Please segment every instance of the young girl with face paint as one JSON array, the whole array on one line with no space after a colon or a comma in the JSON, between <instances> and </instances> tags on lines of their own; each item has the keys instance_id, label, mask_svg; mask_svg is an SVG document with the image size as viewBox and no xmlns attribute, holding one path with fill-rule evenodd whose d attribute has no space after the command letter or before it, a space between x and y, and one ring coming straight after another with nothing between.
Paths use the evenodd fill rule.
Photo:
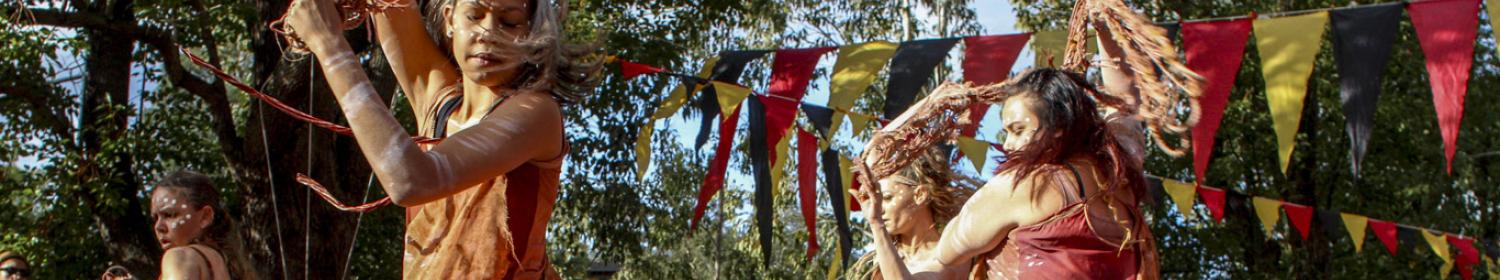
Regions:
<instances>
[{"instance_id":1,"label":"young girl with face paint","mask_svg":"<svg viewBox=\"0 0 1500 280\"><path fill-rule=\"evenodd\" d=\"M418 130L432 137L447 137L439 144L418 148L376 94L342 34L340 15L330 0L294 0L285 21L318 60L366 158L393 202L408 209L403 272L404 279L529 279L558 277L546 258L545 232L558 191L560 168L568 146L564 143L562 105L576 101L586 92L599 65L581 59L589 49L562 43L561 27L565 1L535 0L432 0L428 9L434 38L428 36L414 0L409 0L373 13L377 37L410 104L418 117Z\"/></svg>"},{"instance_id":2,"label":"young girl with face paint","mask_svg":"<svg viewBox=\"0 0 1500 280\"><path fill-rule=\"evenodd\" d=\"M898 254L883 219L870 219L878 261L886 279L942 279L950 277L923 271L938 271L958 267L968 268L973 259L971 278L1018 279L1154 279L1158 277L1154 242L1136 203L1147 195L1142 170L1144 137L1133 116L1101 112L1089 93L1095 90L1081 74L1055 69L1038 69L1019 74L1003 92L1014 93L1001 104L1007 159L988 183L975 193L943 230L932 254L925 257ZM1135 92L1130 71L1115 65L1122 49L1111 40L1102 40L1103 60L1101 70L1105 90ZM867 205L883 203L887 197L866 188L855 196ZM913 112L908 111L886 128L899 127ZM868 215L881 216L881 207L870 207ZM1108 29L1098 28L1101 38L1109 38ZM867 165L882 155L866 155Z\"/></svg>"},{"instance_id":3,"label":"young girl with face paint","mask_svg":"<svg viewBox=\"0 0 1500 280\"><path fill-rule=\"evenodd\" d=\"M187 171L179 171L168 174L155 184L151 194L151 216L155 219L154 230L161 248L165 251L161 261L161 279L253 279L257 276L245 262L247 260L233 221L226 215L220 202L220 193L207 176Z\"/></svg>"},{"instance_id":4,"label":"young girl with face paint","mask_svg":"<svg viewBox=\"0 0 1500 280\"><path fill-rule=\"evenodd\" d=\"M956 214L978 185L977 181L953 172L948 163L946 150L934 147L911 165L896 174L877 181L883 197L880 205L867 206L880 209L881 216L867 216L866 219L881 219L885 230L895 242L898 253L911 259L929 259L934 254L940 232ZM883 277L879 267L873 267L875 254L866 254L857 261L850 271L859 275L869 275L860 278L879 279ZM927 267L912 267L908 265L914 274L932 274L944 279L954 279L964 277L968 271L967 266L958 265L950 266L934 271L922 270Z\"/></svg>"}]
</instances>

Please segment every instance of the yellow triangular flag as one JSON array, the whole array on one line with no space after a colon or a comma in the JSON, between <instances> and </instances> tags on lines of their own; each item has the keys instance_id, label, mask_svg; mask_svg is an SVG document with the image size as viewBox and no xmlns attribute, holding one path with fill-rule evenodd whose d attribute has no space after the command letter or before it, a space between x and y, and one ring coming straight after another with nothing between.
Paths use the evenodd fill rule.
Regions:
<instances>
[{"instance_id":1,"label":"yellow triangular flag","mask_svg":"<svg viewBox=\"0 0 1500 280\"><path fill-rule=\"evenodd\" d=\"M833 251L833 259L829 266L827 270L827 280L836 280L842 265L842 251L841 246L843 245L836 242L835 243Z\"/></svg>"},{"instance_id":2,"label":"yellow triangular flag","mask_svg":"<svg viewBox=\"0 0 1500 280\"><path fill-rule=\"evenodd\" d=\"M1355 214L1341 213L1342 220L1350 236L1357 253L1362 250L1362 244L1365 239L1366 230L1368 223L1368 218L1364 216Z\"/></svg>"},{"instance_id":3,"label":"yellow triangular flag","mask_svg":"<svg viewBox=\"0 0 1500 280\"><path fill-rule=\"evenodd\" d=\"M986 142L980 141L973 138L960 136L958 139L957 144L959 150L970 160L973 165L975 170L983 173L983 169L985 161L990 145Z\"/></svg>"},{"instance_id":4,"label":"yellow triangular flag","mask_svg":"<svg viewBox=\"0 0 1500 280\"><path fill-rule=\"evenodd\" d=\"M1270 110L1277 139L1281 171L1285 175L1295 143L1295 136L1301 116L1306 95L1308 81L1321 46L1324 29L1328 21L1328 12L1317 12L1304 15L1283 17L1261 20L1257 20L1253 23L1258 49L1262 58L1262 73L1264 77Z\"/></svg>"},{"instance_id":5,"label":"yellow triangular flag","mask_svg":"<svg viewBox=\"0 0 1500 280\"><path fill-rule=\"evenodd\" d=\"M830 80L828 107L835 109L832 120L830 134L835 134L841 124L843 114L851 109L860 95L864 94L875 79L878 72L883 69L898 48L897 44L884 41L873 41L854 45L844 46L839 49L838 56Z\"/></svg>"},{"instance_id":6,"label":"yellow triangular flag","mask_svg":"<svg viewBox=\"0 0 1500 280\"><path fill-rule=\"evenodd\" d=\"M671 92L668 97L658 109L653 114L652 118L657 119L667 118L676 113L688 101L689 97L694 95L704 87L691 82L682 83ZM711 76L712 70L716 64L718 57L714 57L705 61L703 66L700 70L698 77L706 79Z\"/></svg>"},{"instance_id":7,"label":"yellow triangular flag","mask_svg":"<svg viewBox=\"0 0 1500 280\"><path fill-rule=\"evenodd\" d=\"M862 135L864 131L870 122L871 121L870 116L859 113L852 113L847 115L851 123L853 131L853 135L857 136ZM835 118L836 121L839 118Z\"/></svg>"},{"instance_id":8,"label":"yellow triangular flag","mask_svg":"<svg viewBox=\"0 0 1500 280\"><path fill-rule=\"evenodd\" d=\"M1033 68L1053 67L1061 67L1064 61L1068 32L1065 30L1048 30L1033 33L1030 44L1034 59ZM1087 36L1086 44L1087 52L1091 54L1098 54L1098 48L1095 31L1090 30Z\"/></svg>"},{"instance_id":9,"label":"yellow triangular flag","mask_svg":"<svg viewBox=\"0 0 1500 280\"><path fill-rule=\"evenodd\" d=\"M1496 27L1500 27L1500 18L1496 17L1500 15L1500 4L1495 0L1487 0L1485 4L1489 17L1491 24L1492 30ZM1500 42L1500 32L1492 32L1497 42ZM1497 52L1500 52L1500 49L1497 49Z\"/></svg>"},{"instance_id":10,"label":"yellow triangular flag","mask_svg":"<svg viewBox=\"0 0 1500 280\"><path fill-rule=\"evenodd\" d=\"M1449 246L1443 233L1439 233L1435 234L1425 229L1421 229L1420 231L1423 237L1437 256L1445 262L1452 262L1449 250Z\"/></svg>"},{"instance_id":11,"label":"yellow triangular flag","mask_svg":"<svg viewBox=\"0 0 1500 280\"><path fill-rule=\"evenodd\" d=\"M851 195L851 184L854 179L852 175L851 168L853 163L850 159L841 154L839 156L839 160L841 180L842 187L844 191L844 197L843 197L846 213L852 213Z\"/></svg>"},{"instance_id":12,"label":"yellow triangular flag","mask_svg":"<svg viewBox=\"0 0 1500 280\"><path fill-rule=\"evenodd\" d=\"M1192 184L1170 179L1162 179L1163 188L1177 206L1179 211L1186 219L1191 220L1196 218L1192 211L1194 204L1194 199L1196 196L1196 187Z\"/></svg>"},{"instance_id":13,"label":"yellow triangular flag","mask_svg":"<svg viewBox=\"0 0 1500 280\"><path fill-rule=\"evenodd\" d=\"M716 81L711 82L715 88L722 114L727 115L732 114L742 101L750 95L751 91L747 88L732 84Z\"/></svg>"},{"instance_id":14,"label":"yellow triangular flag","mask_svg":"<svg viewBox=\"0 0 1500 280\"><path fill-rule=\"evenodd\" d=\"M654 132L654 119L648 119L642 126L635 144L636 160L637 170L636 168L637 181L644 180L644 175L649 166L651 157L651 151L650 147L652 135Z\"/></svg>"},{"instance_id":15,"label":"yellow triangular flag","mask_svg":"<svg viewBox=\"0 0 1500 280\"><path fill-rule=\"evenodd\" d=\"M783 185L782 179L785 175L784 168L788 158L788 154L790 139L796 136L795 132L792 127L788 127L787 131L774 148L774 158L771 169L771 177L773 186L780 187ZM773 196L778 192L772 191Z\"/></svg>"},{"instance_id":16,"label":"yellow triangular flag","mask_svg":"<svg viewBox=\"0 0 1500 280\"><path fill-rule=\"evenodd\" d=\"M1252 201L1257 216L1260 220L1267 239L1270 239L1274 232L1274 228L1279 221L1280 215L1279 210L1281 206L1281 201L1255 196Z\"/></svg>"},{"instance_id":17,"label":"yellow triangular flag","mask_svg":"<svg viewBox=\"0 0 1500 280\"><path fill-rule=\"evenodd\" d=\"M1487 275L1488 273L1491 279L1500 279L1500 263L1493 259L1488 256L1483 256L1488 264L1487 271Z\"/></svg>"}]
</instances>

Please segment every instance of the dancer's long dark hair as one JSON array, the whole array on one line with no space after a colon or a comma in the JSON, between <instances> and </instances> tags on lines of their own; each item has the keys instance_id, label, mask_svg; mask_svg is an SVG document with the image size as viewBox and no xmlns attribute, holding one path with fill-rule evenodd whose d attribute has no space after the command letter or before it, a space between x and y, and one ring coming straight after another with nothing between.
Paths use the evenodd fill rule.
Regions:
<instances>
[{"instance_id":1,"label":"dancer's long dark hair","mask_svg":"<svg viewBox=\"0 0 1500 280\"><path fill-rule=\"evenodd\" d=\"M1092 160L1107 177L1099 187L1101 191L1129 190L1138 200L1146 196L1146 186L1140 164L1118 141L1100 115L1095 98L1113 98L1108 95L1096 94L1097 90L1079 73L1050 68L1039 68L1022 73L1002 90L1015 93L1010 98L1023 98L1039 119L1039 126L1028 145L1018 150L1006 152L1006 161L999 166L995 173L1013 172L1018 184L1022 179L1032 178L1040 171L1061 171L1067 160L1082 157ZM1044 180L1055 176L1039 176ZM1116 100L1103 100L1108 104Z\"/></svg>"}]
</instances>

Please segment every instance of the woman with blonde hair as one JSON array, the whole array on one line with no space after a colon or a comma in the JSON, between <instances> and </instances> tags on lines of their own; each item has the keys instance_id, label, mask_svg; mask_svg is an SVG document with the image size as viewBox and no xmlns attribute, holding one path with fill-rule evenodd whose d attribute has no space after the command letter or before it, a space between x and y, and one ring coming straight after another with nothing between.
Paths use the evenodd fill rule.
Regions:
<instances>
[{"instance_id":1,"label":"woman with blonde hair","mask_svg":"<svg viewBox=\"0 0 1500 280\"><path fill-rule=\"evenodd\" d=\"M940 232L957 213L979 185L978 181L952 171L948 161L946 149L932 148L914 163L896 174L880 180L878 186L884 197L879 205L869 205L868 208L880 208L880 216L869 215L865 219L881 219L885 230L895 242L898 252L902 255L917 259L926 259L933 256ZM852 275L860 275L865 279L879 279L883 277L878 265L874 267L876 254L865 254L851 267ZM934 273L942 278L960 278L969 271L963 265L954 265L938 271L913 271L913 273Z\"/></svg>"}]
</instances>

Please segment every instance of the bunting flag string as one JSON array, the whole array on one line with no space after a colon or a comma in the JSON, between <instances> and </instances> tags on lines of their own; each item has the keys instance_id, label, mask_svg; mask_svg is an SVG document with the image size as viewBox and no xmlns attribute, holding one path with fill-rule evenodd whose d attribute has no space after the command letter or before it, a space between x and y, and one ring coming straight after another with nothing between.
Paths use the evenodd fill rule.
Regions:
<instances>
[{"instance_id":1,"label":"bunting flag string","mask_svg":"<svg viewBox=\"0 0 1500 280\"><path fill-rule=\"evenodd\" d=\"M1467 236L1370 218L1364 215L1328 210L1313 209L1314 207L1261 196L1251 196L1218 188L1203 186L1171 179L1147 175L1154 182L1159 182L1162 192L1171 197L1179 212L1191 220L1194 191L1201 195L1210 210L1246 203L1244 198L1248 198L1248 203L1253 209L1267 239L1275 238L1276 227L1281 217L1280 209L1285 211L1289 224L1305 242L1312 230L1311 225L1315 212L1328 233L1346 231L1357 253L1361 251L1367 230L1373 232L1392 256L1396 256L1399 243L1408 243L1408 247L1422 241L1445 264L1439 272L1445 277L1455 267L1463 279L1471 279L1476 264L1490 265L1490 260L1482 259L1500 255L1500 242L1482 241ZM1480 251L1476 243L1497 247ZM1227 197L1229 204L1215 205L1213 201L1225 201Z\"/></svg>"},{"instance_id":2,"label":"bunting flag string","mask_svg":"<svg viewBox=\"0 0 1500 280\"><path fill-rule=\"evenodd\" d=\"M821 160L826 186L840 220L861 206L848 199L848 190L860 187L847 175L849 161L829 146L846 117L859 137L872 121L884 124L910 106L937 66L961 39L965 46L962 65L966 82L981 84L1004 80L1023 48L1029 46L1037 56L1037 65L1045 65L1061 51L1066 33L1054 31L930 39L894 43L879 41L835 47L721 52L693 77L659 67L620 60L620 71L626 79L642 75L667 75L685 79L652 115L652 119L668 117L692 99L704 117L696 145L704 144L713 122L708 116L719 116L721 141L700 194L699 208L723 185L723 172L734 136L740 103L750 96L751 161L757 171L757 208L770 203L773 186L781 183L793 132L798 134L798 198L808 196ZM1365 230L1372 230L1393 255L1400 238L1422 240L1419 231L1385 221L1347 213L1321 211L1310 206L1237 193L1204 185L1215 138L1253 31L1261 58L1261 69L1278 148L1278 165L1284 174L1290 161L1315 59L1321 47L1325 25L1331 31L1350 143L1351 172L1357 177L1367 146L1384 69L1389 59L1403 6L1392 3L1310 11L1283 12L1292 16L1234 18L1161 24L1182 41L1188 66L1208 80L1201 100L1202 119L1192 127L1195 183L1163 182L1163 192L1177 204L1178 212L1192 220L1193 199L1201 197L1214 222L1222 222L1226 207L1254 206L1270 238L1284 209L1289 226L1304 240L1310 234L1312 218L1336 220L1355 242L1355 251L1361 251ZM1449 174L1461 118L1478 19L1479 0L1437 0L1412 2L1404 6L1418 32L1430 78ZM989 106L972 106L964 116L972 125L963 127L953 146L979 170L992 147L1000 151L997 144L973 138ZM839 51L831 73L828 104L823 106L800 102L821 55ZM735 83L750 62L774 51L769 94L757 93ZM890 72L882 115L853 112L852 107L888 63ZM637 177L641 177L650 164L650 138L655 124L647 122L637 136ZM813 129L791 131L799 110ZM1459 257L1450 262L1461 268L1482 261ZM769 214L756 214L764 232ZM809 254L817 248L809 233ZM840 243L840 251L853 247ZM847 226L840 225L842 240Z\"/></svg>"}]
</instances>

